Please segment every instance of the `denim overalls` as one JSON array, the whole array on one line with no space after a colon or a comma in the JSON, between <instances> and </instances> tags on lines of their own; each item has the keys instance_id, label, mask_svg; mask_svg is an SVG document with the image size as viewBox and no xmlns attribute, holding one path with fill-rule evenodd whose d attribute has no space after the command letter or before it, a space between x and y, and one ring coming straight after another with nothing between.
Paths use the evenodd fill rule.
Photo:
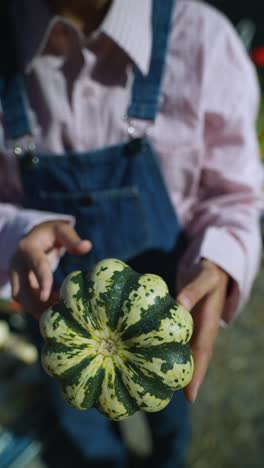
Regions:
<instances>
[{"instance_id":1,"label":"denim overalls","mask_svg":"<svg viewBox=\"0 0 264 468\"><path fill-rule=\"evenodd\" d=\"M128 127L131 135L125 143L85 153L69 153L61 155L40 154L34 149L31 138L21 138L32 134L28 116L22 76L17 75L0 79L0 93L3 110L6 139L14 141L14 151L18 158L25 196L24 203L25 208L71 214L76 218L76 229L81 237L93 241L93 250L82 257L76 257L65 254L55 274L55 288L59 286L66 275L71 271L77 269L90 270L98 260L109 257L115 257L126 261L139 272L153 272L162 275L171 289L171 293L175 295L175 281L177 260L184 247L184 237L168 195L159 167L157 159L147 137L133 138L133 127ZM72 437L88 460L113 461L119 466L125 466L126 450L116 432L112 430L112 423L93 409L86 412L78 412L63 401L55 382L48 382L52 387L58 415L62 425ZM159 108L160 91L166 56L172 12L175 5L175 0L153 0L153 48L149 74L145 77L136 69L127 119L141 119L154 122ZM152 432L154 452L149 463L151 467L176 468L181 466L189 431L187 420L187 404L181 392L177 392L169 406L159 413L146 414Z\"/></svg>"}]
</instances>

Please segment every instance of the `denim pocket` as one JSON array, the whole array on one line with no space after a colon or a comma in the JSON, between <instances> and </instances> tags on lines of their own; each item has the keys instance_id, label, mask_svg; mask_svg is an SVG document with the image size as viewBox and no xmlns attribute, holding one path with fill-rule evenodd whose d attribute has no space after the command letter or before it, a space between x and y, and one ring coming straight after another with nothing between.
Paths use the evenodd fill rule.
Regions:
<instances>
[{"instance_id":1,"label":"denim pocket","mask_svg":"<svg viewBox=\"0 0 264 468\"><path fill-rule=\"evenodd\" d=\"M143 252L149 247L151 243L149 226L147 225L144 213L144 202L141 196L140 192L136 186L126 186L126 187L97 191L72 193L52 192L41 192L41 199L54 210L74 215L77 218L76 229L81 237L91 240L93 247L92 252L82 257L74 257L67 254L62 262L65 264L67 258L67 269L71 270L79 268L85 269L91 268L94 263L104 258L111 257L127 260Z\"/></svg>"}]
</instances>

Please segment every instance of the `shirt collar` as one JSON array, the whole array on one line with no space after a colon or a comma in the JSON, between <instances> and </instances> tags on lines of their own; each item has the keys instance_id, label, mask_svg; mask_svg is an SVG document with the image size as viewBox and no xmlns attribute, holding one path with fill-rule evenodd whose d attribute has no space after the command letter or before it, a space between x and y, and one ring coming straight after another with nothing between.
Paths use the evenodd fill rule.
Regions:
<instances>
[{"instance_id":1,"label":"shirt collar","mask_svg":"<svg viewBox=\"0 0 264 468\"><path fill-rule=\"evenodd\" d=\"M114 0L103 22L99 27L98 32L103 32L119 45L129 56L133 62L137 65L143 74L147 74L150 65L152 42L151 17L152 9L152 0ZM16 0L13 4L14 27L18 53L18 57L21 65L25 71L30 69L36 56L39 55L45 46L53 26L60 18L54 15L43 0Z\"/></svg>"}]
</instances>

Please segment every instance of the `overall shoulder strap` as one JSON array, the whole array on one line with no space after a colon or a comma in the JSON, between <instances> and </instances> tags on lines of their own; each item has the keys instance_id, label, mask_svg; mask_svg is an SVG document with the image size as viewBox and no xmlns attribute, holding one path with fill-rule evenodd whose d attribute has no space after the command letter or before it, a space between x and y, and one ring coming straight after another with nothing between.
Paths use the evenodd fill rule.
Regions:
<instances>
[{"instance_id":1,"label":"overall shoulder strap","mask_svg":"<svg viewBox=\"0 0 264 468\"><path fill-rule=\"evenodd\" d=\"M22 137L31 133L31 130L27 113L26 95L25 97L23 78L18 69L15 45L13 39L12 28L9 10L13 0L0 0L0 98L3 114L3 118L6 136L7 139L13 140Z\"/></svg>"},{"instance_id":2,"label":"overall shoulder strap","mask_svg":"<svg viewBox=\"0 0 264 468\"><path fill-rule=\"evenodd\" d=\"M16 140L32 133L27 109L28 109L27 99L25 93L23 76L17 72L18 73L7 74L1 77L0 78L0 97L3 113L3 121L7 140Z\"/></svg>"},{"instance_id":3,"label":"overall shoulder strap","mask_svg":"<svg viewBox=\"0 0 264 468\"><path fill-rule=\"evenodd\" d=\"M172 16L176 1L174 0L152 0L152 29L153 33L152 46L152 53L150 67L148 75L144 76L138 68L135 69L135 74L133 86L131 103L128 109L128 117L130 118L154 121L158 110L162 79L164 70L168 44L170 33Z\"/></svg>"}]
</instances>

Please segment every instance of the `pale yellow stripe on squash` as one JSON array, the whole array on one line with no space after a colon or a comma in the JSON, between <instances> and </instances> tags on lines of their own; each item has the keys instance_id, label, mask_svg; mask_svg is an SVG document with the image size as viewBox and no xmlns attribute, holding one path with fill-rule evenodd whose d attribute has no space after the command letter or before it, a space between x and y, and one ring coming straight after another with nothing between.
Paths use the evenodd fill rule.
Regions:
<instances>
[{"instance_id":1,"label":"pale yellow stripe on squash","mask_svg":"<svg viewBox=\"0 0 264 468\"><path fill-rule=\"evenodd\" d=\"M82 372L76 377L77 383L72 385L65 385L63 389L63 393L66 400L77 409L83 409L83 404L85 399L87 388L90 382L96 375L103 362L103 358L100 354L94 358L86 368L82 370Z\"/></svg>"},{"instance_id":2,"label":"pale yellow stripe on squash","mask_svg":"<svg viewBox=\"0 0 264 468\"><path fill-rule=\"evenodd\" d=\"M135 353L124 351L123 354L124 358L132 363L139 368L140 371L147 376L148 376L154 373L161 382L166 385L175 390L179 385L183 388L190 382L193 374L194 366L192 356L189 361L184 364L179 364L175 363L172 369L165 372L161 370L164 363L166 366L166 361L160 358L153 357L151 361L147 361L145 357Z\"/></svg>"},{"instance_id":3,"label":"pale yellow stripe on squash","mask_svg":"<svg viewBox=\"0 0 264 468\"><path fill-rule=\"evenodd\" d=\"M121 272L128 268L126 264L119 260L113 259L107 259L101 261L97 263L95 268L90 278L94 283L98 283L97 286L97 294L108 292L111 287L113 276L116 272Z\"/></svg>"},{"instance_id":4,"label":"pale yellow stripe on squash","mask_svg":"<svg viewBox=\"0 0 264 468\"><path fill-rule=\"evenodd\" d=\"M94 346L95 344L94 340L81 336L70 327L68 325L60 313L50 309L43 314L40 320L40 331L42 336L46 339L50 339L54 340L58 343L63 344L68 347L78 347L80 345Z\"/></svg>"},{"instance_id":5,"label":"pale yellow stripe on squash","mask_svg":"<svg viewBox=\"0 0 264 468\"><path fill-rule=\"evenodd\" d=\"M181 388L183 388L189 384L192 379L193 374L194 370L194 362L192 357L190 357L190 361L189 361L185 364L175 364L172 370L167 371L164 378L163 382L169 386L173 389L177 388L177 384L181 385ZM178 379L178 382L176 382L176 379Z\"/></svg>"},{"instance_id":6,"label":"pale yellow stripe on squash","mask_svg":"<svg viewBox=\"0 0 264 468\"><path fill-rule=\"evenodd\" d=\"M123 381L130 395L136 402L139 408L147 412L154 412L159 411L166 407L170 400L169 398L161 399L158 398L149 392L142 386L136 382L134 377L133 372L128 369L121 359L117 359L119 368L122 375Z\"/></svg>"},{"instance_id":7,"label":"pale yellow stripe on squash","mask_svg":"<svg viewBox=\"0 0 264 468\"><path fill-rule=\"evenodd\" d=\"M98 323L101 332L100 336L107 338L109 337L109 331L111 331L107 328L108 318L107 320L106 309L105 304L101 304L101 295L107 293L111 294L111 290L113 283L113 275L117 272L121 272L127 268L127 265L122 262L118 260L112 259L103 260L97 264L90 278L93 283L93 293L91 301L90 300L92 311Z\"/></svg>"},{"instance_id":8,"label":"pale yellow stripe on squash","mask_svg":"<svg viewBox=\"0 0 264 468\"><path fill-rule=\"evenodd\" d=\"M127 418L129 415L123 403L119 400L114 387L115 377L115 370L112 358L109 357L105 359L104 364L105 374L102 386L102 391L98 401L99 407L104 412L108 415L107 416L114 420L119 420Z\"/></svg>"},{"instance_id":9,"label":"pale yellow stripe on squash","mask_svg":"<svg viewBox=\"0 0 264 468\"><path fill-rule=\"evenodd\" d=\"M85 309L83 299L85 295L82 291L80 295L81 288L79 282L74 282L73 279L79 276L81 272L75 271L68 275L65 279L61 287L60 293L60 297L63 302L67 308L71 311L72 316L78 324L79 324L86 330L90 333L94 333L94 327ZM81 296L81 299L75 297L76 295ZM85 284L83 286L85 289Z\"/></svg>"},{"instance_id":10,"label":"pale yellow stripe on squash","mask_svg":"<svg viewBox=\"0 0 264 468\"><path fill-rule=\"evenodd\" d=\"M131 292L128 299L124 304L122 308L124 315L120 319L117 327L122 329L125 327L127 328L139 322L146 311L148 312L149 307L155 304L157 300L164 298L168 295L168 288L166 284L163 279L156 275L152 274L146 274L141 276L138 282L139 287Z\"/></svg>"},{"instance_id":11,"label":"pale yellow stripe on squash","mask_svg":"<svg viewBox=\"0 0 264 468\"><path fill-rule=\"evenodd\" d=\"M189 341L192 334L193 328L193 320L191 314L185 309L181 306L176 305L170 309L173 318L166 318L160 321L160 325L158 330L154 330L148 333L137 336L126 341L126 347L134 346L143 347L154 346L172 342L175 342L185 344Z\"/></svg>"},{"instance_id":12,"label":"pale yellow stripe on squash","mask_svg":"<svg viewBox=\"0 0 264 468\"><path fill-rule=\"evenodd\" d=\"M94 355L93 349L78 350L77 347L74 351L72 348L66 349L60 352L52 351L52 348L48 347L43 350L41 358L42 360L42 364L47 373L54 376L61 376L65 372L80 364L82 360L90 356Z\"/></svg>"}]
</instances>

